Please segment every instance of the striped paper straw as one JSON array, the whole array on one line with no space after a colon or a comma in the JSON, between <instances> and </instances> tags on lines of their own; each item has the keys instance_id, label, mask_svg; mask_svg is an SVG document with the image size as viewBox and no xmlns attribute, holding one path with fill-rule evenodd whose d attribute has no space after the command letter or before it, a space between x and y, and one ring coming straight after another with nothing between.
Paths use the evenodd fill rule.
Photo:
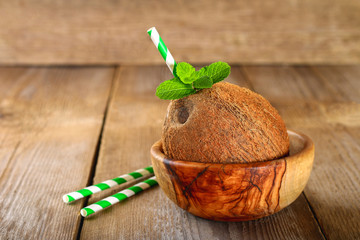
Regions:
<instances>
[{"instance_id":1,"label":"striped paper straw","mask_svg":"<svg viewBox=\"0 0 360 240\"><path fill-rule=\"evenodd\" d=\"M154 26L147 31L153 42L162 56L170 70L173 75L176 76L175 72L174 74L174 69L176 65L176 63L172 55L168 49Z\"/></svg>"},{"instance_id":2,"label":"striped paper straw","mask_svg":"<svg viewBox=\"0 0 360 240\"><path fill-rule=\"evenodd\" d=\"M128 198L153 186L157 185L158 183L155 176L126 189L122 191L95 203L88 206L82 209L81 210L80 212L83 217L87 217L88 216L104 209L115 204Z\"/></svg>"},{"instance_id":3,"label":"striped paper straw","mask_svg":"<svg viewBox=\"0 0 360 240\"><path fill-rule=\"evenodd\" d=\"M95 185L90 186L80 190L66 194L63 196L63 200L65 203L69 203L74 201L85 197L112 187L128 182L132 181L139 178L152 175L154 174L153 168L154 167L150 166L148 167L139 169L135 171L128 174L125 174L115 178L103 182Z\"/></svg>"}]
</instances>

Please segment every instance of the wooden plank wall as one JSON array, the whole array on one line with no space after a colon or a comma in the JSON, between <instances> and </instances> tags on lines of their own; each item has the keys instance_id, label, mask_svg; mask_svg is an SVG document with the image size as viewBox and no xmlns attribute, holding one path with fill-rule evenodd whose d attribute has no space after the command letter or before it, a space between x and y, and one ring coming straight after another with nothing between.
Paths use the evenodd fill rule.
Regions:
<instances>
[{"instance_id":1,"label":"wooden plank wall","mask_svg":"<svg viewBox=\"0 0 360 240\"><path fill-rule=\"evenodd\" d=\"M0 65L46 64L156 64L164 62L145 33L149 27L156 26L177 61L187 61L199 63L223 60L231 63L268 64L286 63L291 64L343 64L360 63L360 0L285 0L263 1L259 0L219 1L212 0L186 1L172 1L160 0L156 1L124 0L101 1L93 0L59 1L40 0L26 1L15 0L11 1L0 0Z\"/></svg>"}]
</instances>

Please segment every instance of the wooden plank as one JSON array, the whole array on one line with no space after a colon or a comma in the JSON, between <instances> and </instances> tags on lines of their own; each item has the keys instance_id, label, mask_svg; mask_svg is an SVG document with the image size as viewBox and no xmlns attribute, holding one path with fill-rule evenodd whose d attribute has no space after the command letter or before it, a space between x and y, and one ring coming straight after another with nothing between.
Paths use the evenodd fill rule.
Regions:
<instances>
[{"instance_id":1,"label":"wooden plank","mask_svg":"<svg viewBox=\"0 0 360 240\"><path fill-rule=\"evenodd\" d=\"M113 68L0 68L0 187L0 239L68 239L76 237L80 221L79 211L85 201L80 201L67 206L62 201L62 195L66 193L86 186L88 180L99 135L113 75Z\"/></svg>"},{"instance_id":2,"label":"wooden plank","mask_svg":"<svg viewBox=\"0 0 360 240\"><path fill-rule=\"evenodd\" d=\"M324 112L329 121L327 125L313 131L313 137L319 149L324 149L318 156L318 168L323 170L318 172L314 181L322 184L314 184L314 188L307 188L305 192L314 209L319 217L319 221L325 230L330 239L360 239L360 211L359 204L360 194L359 190L360 186L360 180L358 176L360 169L359 161L360 157L360 66L335 67L313 67L313 69L318 75L322 79L341 96L348 104L338 104L328 106Z\"/></svg>"},{"instance_id":3,"label":"wooden plank","mask_svg":"<svg viewBox=\"0 0 360 240\"><path fill-rule=\"evenodd\" d=\"M322 84L312 71L310 73L307 67L307 72L302 71L300 74L301 68L294 68L290 66L273 67L267 66L248 66L244 67L244 71L250 81L253 85L255 91L261 94L272 103L277 104L284 104L288 103L293 104L294 102L306 100L333 101L332 91L331 91Z\"/></svg>"},{"instance_id":4,"label":"wooden plank","mask_svg":"<svg viewBox=\"0 0 360 240\"><path fill-rule=\"evenodd\" d=\"M304 129L304 131L310 132L317 148L316 160L313 174L305 191L306 196L315 212L321 226L324 230L325 234L328 239L360 239L360 211L359 207L360 191L359 193L360 182L358 174L360 170L359 162L360 156L360 127L346 127L342 125L336 126L328 125L323 127L314 129Z\"/></svg>"},{"instance_id":5,"label":"wooden plank","mask_svg":"<svg viewBox=\"0 0 360 240\"><path fill-rule=\"evenodd\" d=\"M358 81L360 74L360 67L351 66L343 67L291 67L287 66L279 67L257 67L250 66L243 68L246 75L256 92L258 92L270 101L278 110L284 119L288 127L300 128L307 127L319 127L325 124L335 125L339 124L347 126L359 126L360 113L359 108L360 99L359 98L360 81Z\"/></svg>"},{"instance_id":6,"label":"wooden plank","mask_svg":"<svg viewBox=\"0 0 360 240\"><path fill-rule=\"evenodd\" d=\"M0 64L141 64L164 63L145 32L149 27L156 26L177 61L191 61L195 63L223 60L234 63L360 63L360 2L356 0L311 0L295 1L291 0L281 1L214 1L145 1L137 0L127 1L123 0L103 1L91 0L69 1L53 1L39 0L26 2L16 0L1 2L0 13Z\"/></svg>"},{"instance_id":7,"label":"wooden plank","mask_svg":"<svg viewBox=\"0 0 360 240\"><path fill-rule=\"evenodd\" d=\"M208 239L318 239L322 239L322 235L303 195L301 195L296 202L287 208L272 216L255 221L232 223L208 221L191 215L178 207L167 198L160 188L156 187L84 220L83 227L81 233L81 239ZM160 138L162 122L165 116L168 102L157 99L154 95L156 86L162 81L171 77L166 67L122 67L116 79L116 85L113 97L111 101L107 118L94 182L99 182L150 164L150 148L153 143ZM249 84L241 69L234 67L229 81L245 86ZM90 204L120 190L118 188L103 193L90 198Z\"/></svg>"},{"instance_id":8,"label":"wooden plank","mask_svg":"<svg viewBox=\"0 0 360 240\"><path fill-rule=\"evenodd\" d=\"M246 73L255 89L270 100L278 109L290 129L296 129L305 133L312 138L315 144L316 154L312 175L304 192L310 204L325 235L329 239L358 239L360 235L360 214L358 200L360 196L360 180L357 175L360 170L358 162L360 155L360 115L359 92L360 66L346 67L245 67Z\"/></svg>"},{"instance_id":9,"label":"wooden plank","mask_svg":"<svg viewBox=\"0 0 360 240\"><path fill-rule=\"evenodd\" d=\"M340 95L342 99L348 102L355 102L360 103L360 66L334 66L336 67L330 66L318 66L316 67L312 67L313 72L321 79L323 83L327 85L328 88L332 89L332 91L338 95Z\"/></svg>"}]
</instances>

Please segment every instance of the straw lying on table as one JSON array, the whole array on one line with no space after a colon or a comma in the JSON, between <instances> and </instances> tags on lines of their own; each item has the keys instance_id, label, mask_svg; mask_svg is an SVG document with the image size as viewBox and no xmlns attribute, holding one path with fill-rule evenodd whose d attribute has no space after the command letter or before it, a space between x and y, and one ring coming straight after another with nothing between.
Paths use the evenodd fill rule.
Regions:
<instances>
[{"instance_id":1,"label":"straw lying on table","mask_svg":"<svg viewBox=\"0 0 360 240\"><path fill-rule=\"evenodd\" d=\"M168 49L154 26L147 31L151 38L153 42L162 56L170 70L173 75L176 76L176 73L174 72L176 65L176 63L172 55Z\"/></svg>"},{"instance_id":2,"label":"straw lying on table","mask_svg":"<svg viewBox=\"0 0 360 240\"><path fill-rule=\"evenodd\" d=\"M80 212L83 217L87 217L88 216L104 209L115 204L132 196L149 188L158 184L157 180L156 182L156 178L155 176L126 189L121 191L120 192L113 195L95 203L88 206L82 209L81 210Z\"/></svg>"},{"instance_id":3,"label":"straw lying on table","mask_svg":"<svg viewBox=\"0 0 360 240\"><path fill-rule=\"evenodd\" d=\"M131 173L122 175L116 178L109 180L103 182L95 185L90 186L80 190L66 194L63 196L63 200L65 203L69 203L74 201L104 190L127 182L130 182L136 179L147 176L150 176L154 174L152 166L150 166L145 168L139 169Z\"/></svg>"}]
</instances>

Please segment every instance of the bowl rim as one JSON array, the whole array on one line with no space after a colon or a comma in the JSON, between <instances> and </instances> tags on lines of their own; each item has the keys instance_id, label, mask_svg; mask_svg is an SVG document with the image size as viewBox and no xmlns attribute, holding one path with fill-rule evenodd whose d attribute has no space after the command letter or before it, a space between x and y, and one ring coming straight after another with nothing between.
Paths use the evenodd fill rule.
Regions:
<instances>
[{"instance_id":1,"label":"bowl rim","mask_svg":"<svg viewBox=\"0 0 360 240\"><path fill-rule=\"evenodd\" d=\"M289 153L289 155L279 158L270 160L253 162L245 163L226 163L206 162L188 161L182 160L178 160L169 158L163 153L162 148L162 143L161 139L157 141L152 145L151 150L151 156L160 161L164 161L166 162L170 161L174 163L187 165L189 164L210 165L208 164L215 165L222 165L227 164L243 166L255 165L263 163L266 163L286 160L287 161L291 161L292 159L296 160L301 159L302 155L312 154L314 151L314 144L310 137L300 132L291 130L287 130L289 136L289 140L295 137L303 140L304 144L303 148L299 151L293 154Z\"/></svg>"}]
</instances>

